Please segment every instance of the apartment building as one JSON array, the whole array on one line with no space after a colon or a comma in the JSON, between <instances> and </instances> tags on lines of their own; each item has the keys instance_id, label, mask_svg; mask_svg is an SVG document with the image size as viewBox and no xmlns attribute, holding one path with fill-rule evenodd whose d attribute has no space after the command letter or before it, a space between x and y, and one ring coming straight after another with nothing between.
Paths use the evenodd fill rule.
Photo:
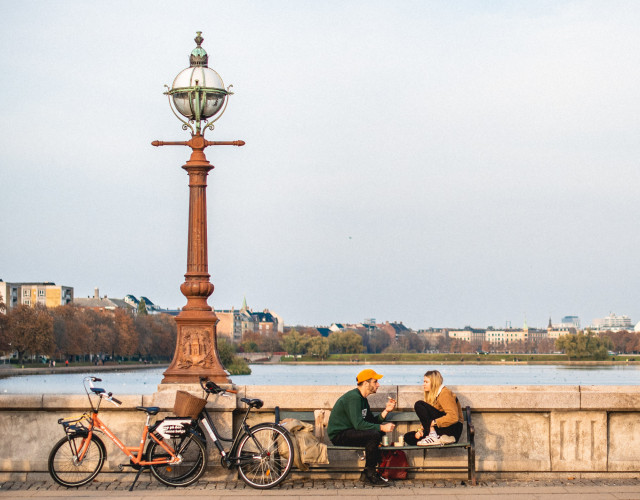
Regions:
<instances>
[{"instance_id":1,"label":"apartment building","mask_svg":"<svg viewBox=\"0 0 640 500\"><path fill-rule=\"evenodd\" d=\"M228 338L234 342L241 342L244 335L248 333L253 333L263 335L269 335L275 333L282 333L284 329L284 322L280 316L266 309L261 312L254 312L247 307L246 298L243 302L243 306L239 311L234 308L230 310L216 310L215 313L218 318L218 322L216 326L217 335Z\"/></svg>"},{"instance_id":2,"label":"apartment building","mask_svg":"<svg viewBox=\"0 0 640 500\"><path fill-rule=\"evenodd\" d=\"M63 286L59 286L52 282L6 282L0 279L0 294L2 295L7 311L19 305L25 305L33 307L38 304L48 307L55 307L65 305L73 302L74 291L73 287Z\"/></svg>"},{"instance_id":3,"label":"apartment building","mask_svg":"<svg viewBox=\"0 0 640 500\"><path fill-rule=\"evenodd\" d=\"M632 330L634 326L630 318L626 315L618 316L614 313L611 313L604 318L600 318L594 319L591 328L598 331L613 331Z\"/></svg>"}]
</instances>

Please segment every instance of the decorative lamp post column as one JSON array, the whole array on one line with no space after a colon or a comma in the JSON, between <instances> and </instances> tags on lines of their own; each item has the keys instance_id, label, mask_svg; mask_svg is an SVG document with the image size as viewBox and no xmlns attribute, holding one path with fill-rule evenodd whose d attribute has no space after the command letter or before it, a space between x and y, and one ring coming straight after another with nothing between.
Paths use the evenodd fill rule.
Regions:
<instances>
[{"instance_id":1,"label":"decorative lamp post column","mask_svg":"<svg viewBox=\"0 0 640 500\"><path fill-rule=\"evenodd\" d=\"M214 168L205 157L204 150L207 146L222 145L244 146L244 141L207 141L204 137L204 129L214 130L214 124L226 110L231 85L226 90L219 74L208 67L208 55L201 45L203 41L200 31L195 39L197 46L190 54L190 66L178 74L170 88L166 91L172 111L183 124L182 129L191 131L191 140L182 142L171 142L153 141L152 146L183 145L192 148L190 159L181 167L187 171L189 178L189 214L186 281L179 288L188 301L176 318L177 328L177 342L173 360L164 374L163 383L197 383L202 376L219 383L231 382L220 361L217 346L216 324L218 319L207 300L214 290L208 271L206 188L208 172Z\"/></svg>"}]
</instances>

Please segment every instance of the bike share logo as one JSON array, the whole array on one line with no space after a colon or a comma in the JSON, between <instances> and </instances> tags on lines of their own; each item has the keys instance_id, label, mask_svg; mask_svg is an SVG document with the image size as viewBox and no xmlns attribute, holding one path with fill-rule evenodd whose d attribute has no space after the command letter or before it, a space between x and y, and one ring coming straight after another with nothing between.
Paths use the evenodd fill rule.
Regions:
<instances>
[{"instance_id":1,"label":"bike share logo","mask_svg":"<svg viewBox=\"0 0 640 500\"><path fill-rule=\"evenodd\" d=\"M184 434L191 423L191 419L170 419L172 420L166 419L155 429L155 432L162 436L163 438L167 439L174 436Z\"/></svg>"}]
</instances>

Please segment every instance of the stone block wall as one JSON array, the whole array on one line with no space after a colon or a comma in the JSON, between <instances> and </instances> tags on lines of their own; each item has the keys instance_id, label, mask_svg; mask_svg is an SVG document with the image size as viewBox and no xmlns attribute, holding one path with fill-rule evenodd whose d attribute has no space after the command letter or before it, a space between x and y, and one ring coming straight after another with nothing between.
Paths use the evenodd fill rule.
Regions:
<instances>
[{"instance_id":1,"label":"stone block wall","mask_svg":"<svg viewBox=\"0 0 640 500\"><path fill-rule=\"evenodd\" d=\"M463 406L471 406L476 436L476 466L479 474L510 476L563 473L601 475L640 474L640 387L630 386L611 387L607 386L451 386ZM0 475L29 472L46 472L49 449L64 435L57 419L80 414L88 408L86 396L29 395L0 395ZM352 386L239 386L237 397L212 397L208 406L222 435L229 437L238 425L244 405L240 401L241 397L261 398L266 403L259 412L252 413L251 423L274 420L274 407L292 410L331 409L336 400ZM176 388L202 395L199 386L161 386L152 396L122 396L123 406L118 408L105 403L100 418L128 445L135 445L139 439L146 414L135 409L138 405L161 406L160 418L172 411ZM400 410L411 410L415 401L422 398L421 386L381 386L379 393L369 398L373 410L383 408L389 395L397 399ZM449 465L457 460L467 460L463 450L458 454L432 449L425 452L411 453L410 458L417 466L427 460ZM105 437L108 455L105 471L116 471L118 465L129 460ZM358 465L356 453L331 454L332 465ZM210 442L209 451L212 466L220 463L218 453ZM406 424L396 430L393 439L409 429ZM211 473L223 475L219 467Z\"/></svg>"}]
</instances>

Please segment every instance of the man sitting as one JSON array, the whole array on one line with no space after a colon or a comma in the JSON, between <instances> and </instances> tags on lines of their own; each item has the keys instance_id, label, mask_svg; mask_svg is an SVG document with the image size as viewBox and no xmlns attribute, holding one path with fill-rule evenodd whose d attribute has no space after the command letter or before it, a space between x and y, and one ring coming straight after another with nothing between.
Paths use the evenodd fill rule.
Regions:
<instances>
[{"instance_id":1,"label":"man sitting","mask_svg":"<svg viewBox=\"0 0 640 500\"><path fill-rule=\"evenodd\" d=\"M361 446L365 448L366 456L365 469L361 475L360 480L374 486L389 486L388 482L377 474L376 469L380 462L381 458L379 447L383 435L387 432L392 432L395 426L392 422L383 423L386 417L396 406L396 401L390 397L382 413L375 417L371 412L367 397L377 392L379 385L379 381L383 376L370 369L365 369L357 375L357 387L341 396L337 401L330 415L327 430L328 435L332 443L337 446Z\"/></svg>"}]
</instances>

